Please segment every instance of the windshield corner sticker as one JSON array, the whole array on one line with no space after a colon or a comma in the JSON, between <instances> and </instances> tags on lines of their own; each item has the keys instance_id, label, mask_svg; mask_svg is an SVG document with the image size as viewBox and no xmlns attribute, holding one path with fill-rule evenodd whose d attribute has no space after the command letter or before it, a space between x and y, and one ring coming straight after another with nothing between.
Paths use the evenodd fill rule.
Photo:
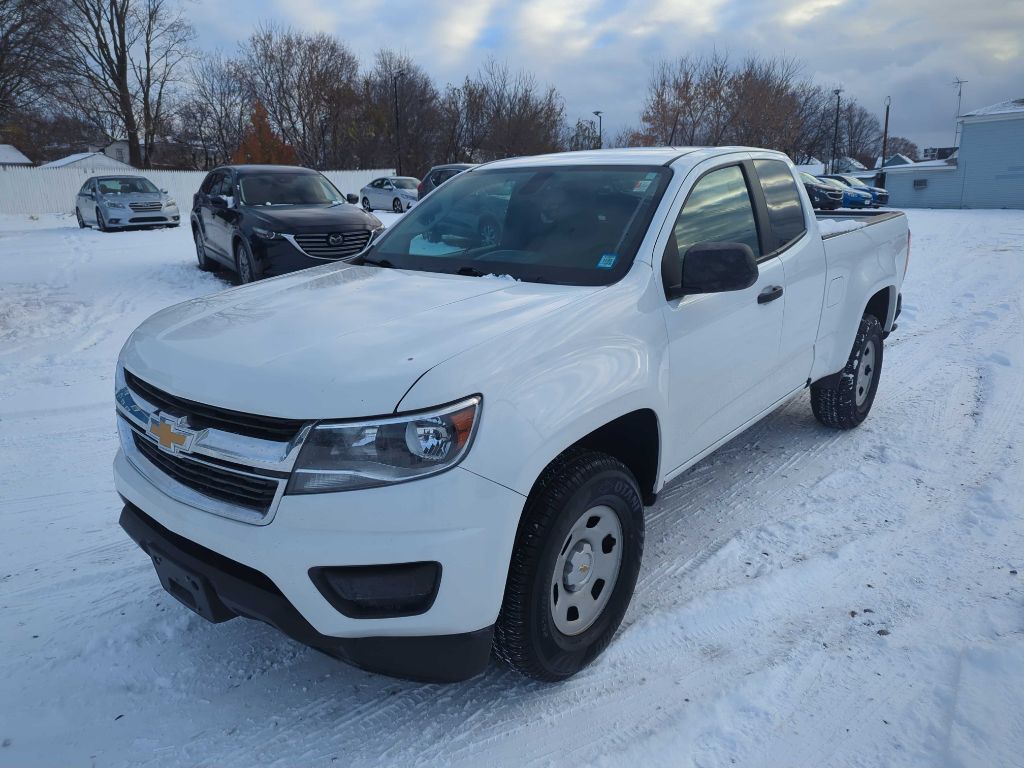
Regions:
<instances>
[{"instance_id":1,"label":"windshield corner sticker","mask_svg":"<svg viewBox=\"0 0 1024 768\"><path fill-rule=\"evenodd\" d=\"M650 186L653 180L646 179L636 180L633 189L634 192L645 193Z\"/></svg>"},{"instance_id":2,"label":"windshield corner sticker","mask_svg":"<svg viewBox=\"0 0 1024 768\"><path fill-rule=\"evenodd\" d=\"M605 269L609 269L613 267L617 259L617 254L603 254L597 263L597 268Z\"/></svg>"}]
</instances>

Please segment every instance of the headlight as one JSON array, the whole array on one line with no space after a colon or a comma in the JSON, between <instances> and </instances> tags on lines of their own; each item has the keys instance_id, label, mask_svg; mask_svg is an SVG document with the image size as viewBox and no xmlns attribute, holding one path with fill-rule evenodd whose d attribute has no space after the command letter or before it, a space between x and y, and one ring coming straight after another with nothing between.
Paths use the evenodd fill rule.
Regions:
<instances>
[{"instance_id":1,"label":"headlight","mask_svg":"<svg viewBox=\"0 0 1024 768\"><path fill-rule=\"evenodd\" d=\"M169 208L175 207L177 206L176 201L172 199L168 199L164 204L164 207Z\"/></svg>"},{"instance_id":2,"label":"headlight","mask_svg":"<svg viewBox=\"0 0 1024 768\"><path fill-rule=\"evenodd\" d=\"M253 233L263 239L271 240L280 238L281 234L268 229L253 227Z\"/></svg>"},{"instance_id":3,"label":"headlight","mask_svg":"<svg viewBox=\"0 0 1024 768\"><path fill-rule=\"evenodd\" d=\"M107 207L112 208L116 208L121 209L125 208L125 204L120 202L105 200L104 202Z\"/></svg>"},{"instance_id":4,"label":"headlight","mask_svg":"<svg viewBox=\"0 0 1024 768\"><path fill-rule=\"evenodd\" d=\"M311 430L301 450L287 488L287 494L301 494L341 491L375 487L403 482L435 474L454 467L466 454L474 436L481 405L481 396L473 396L449 405L422 412L358 422L320 423Z\"/></svg>"}]
</instances>

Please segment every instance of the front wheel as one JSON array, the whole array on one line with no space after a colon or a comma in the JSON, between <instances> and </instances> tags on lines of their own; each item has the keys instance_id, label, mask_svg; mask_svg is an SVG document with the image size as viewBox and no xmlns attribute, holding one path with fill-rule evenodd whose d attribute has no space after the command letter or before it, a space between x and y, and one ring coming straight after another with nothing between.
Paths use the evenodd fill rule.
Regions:
<instances>
[{"instance_id":1,"label":"front wheel","mask_svg":"<svg viewBox=\"0 0 1024 768\"><path fill-rule=\"evenodd\" d=\"M857 426L867 417L876 394L883 363L883 335L881 322L873 315L865 314L861 319L857 335L847 363L840 375L838 383L832 386L811 384L811 403L813 412L818 421L827 426L846 430Z\"/></svg>"},{"instance_id":2,"label":"front wheel","mask_svg":"<svg viewBox=\"0 0 1024 768\"><path fill-rule=\"evenodd\" d=\"M361 203L362 207L366 212L371 212L372 210L370 203L367 197L363 196Z\"/></svg>"},{"instance_id":3,"label":"front wheel","mask_svg":"<svg viewBox=\"0 0 1024 768\"><path fill-rule=\"evenodd\" d=\"M255 262L250 249L244 241L239 241L235 248L235 258L237 282L240 285L251 283L258 279L258 274Z\"/></svg>"},{"instance_id":4,"label":"front wheel","mask_svg":"<svg viewBox=\"0 0 1024 768\"><path fill-rule=\"evenodd\" d=\"M394 213L402 213L404 210L403 205L400 199L396 197L393 199L392 208Z\"/></svg>"},{"instance_id":5,"label":"front wheel","mask_svg":"<svg viewBox=\"0 0 1024 768\"><path fill-rule=\"evenodd\" d=\"M101 210L97 207L95 210L96 223L97 229L103 232L107 232L110 231L106 223Z\"/></svg>"},{"instance_id":6,"label":"front wheel","mask_svg":"<svg viewBox=\"0 0 1024 768\"><path fill-rule=\"evenodd\" d=\"M87 227L81 214L80 209L76 208L75 213L79 229L83 229Z\"/></svg>"},{"instance_id":7,"label":"front wheel","mask_svg":"<svg viewBox=\"0 0 1024 768\"><path fill-rule=\"evenodd\" d=\"M213 271L214 265L210 259L206 252L204 235L200 229L197 228L193 229L196 254L199 268L203 271Z\"/></svg>"},{"instance_id":8,"label":"front wheel","mask_svg":"<svg viewBox=\"0 0 1024 768\"><path fill-rule=\"evenodd\" d=\"M635 479L627 467L613 457L593 451L570 450L548 466L528 500L514 546L503 602L495 628L494 654L522 675L549 682L566 679L588 665L607 647L620 624L633 594L643 552L644 522L642 501Z\"/></svg>"}]
</instances>

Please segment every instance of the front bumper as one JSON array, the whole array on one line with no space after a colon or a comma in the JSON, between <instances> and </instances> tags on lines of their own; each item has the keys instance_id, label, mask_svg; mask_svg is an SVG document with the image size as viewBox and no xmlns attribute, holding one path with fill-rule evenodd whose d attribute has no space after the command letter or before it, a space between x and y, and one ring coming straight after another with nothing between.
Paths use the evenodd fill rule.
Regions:
<instances>
[{"instance_id":1,"label":"front bumper","mask_svg":"<svg viewBox=\"0 0 1024 768\"><path fill-rule=\"evenodd\" d=\"M180 222L180 214L177 208L148 212L135 212L128 209L105 209L104 215L109 228L128 228L152 226L177 226Z\"/></svg>"},{"instance_id":2,"label":"front bumper","mask_svg":"<svg viewBox=\"0 0 1024 768\"><path fill-rule=\"evenodd\" d=\"M369 659L350 649L374 645L349 640L393 638L381 647L433 647L450 641L460 648L470 640L487 644L502 601L511 552L525 497L460 467L433 477L393 486L356 491L283 497L271 523L253 525L204 512L160 493L119 451L114 463L115 486L128 505L147 515L176 549L182 549L178 538L263 576L280 595L272 598L256 590L239 597L232 592L220 598L237 614L265 620L295 638L370 669L422 680L451 674L431 667L408 669ZM313 583L311 568L426 562L440 562L442 574L433 603L424 613L388 618L353 618L336 609ZM220 583L239 586L200 569L220 596ZM467 664L482 666L487 660L467 653ZM279 612L293 614L302 621L282 620Z\"/></svg>"}]
</instances>

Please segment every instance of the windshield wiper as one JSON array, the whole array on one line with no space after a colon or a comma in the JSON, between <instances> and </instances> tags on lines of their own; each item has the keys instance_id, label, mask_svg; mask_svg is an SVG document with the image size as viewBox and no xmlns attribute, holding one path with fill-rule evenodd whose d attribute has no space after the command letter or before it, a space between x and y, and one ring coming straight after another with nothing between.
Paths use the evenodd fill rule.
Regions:
<instances>
[{"instance_id":1,"label":"windshield wiper","mask_svg":"<svg viewBox=\"0 0 1024 768\"><path fill-rule=\"evenodd\" d=\"M360 264L364 265L368 264L384 268L394 268L394 264L386 259L373 259L363 255L360 260Z\"/></svg>"},{"instance_id":2,"label":"windshield wiper","mask_svg":"<svg viewBox=\"0 0 1024 768\"><path fill-rule=\"evenodd\" d=\"M462 266L454 273L463 276L482 277L486 274L485 273L471 266Z\"/></svg>"}]
</instances>

